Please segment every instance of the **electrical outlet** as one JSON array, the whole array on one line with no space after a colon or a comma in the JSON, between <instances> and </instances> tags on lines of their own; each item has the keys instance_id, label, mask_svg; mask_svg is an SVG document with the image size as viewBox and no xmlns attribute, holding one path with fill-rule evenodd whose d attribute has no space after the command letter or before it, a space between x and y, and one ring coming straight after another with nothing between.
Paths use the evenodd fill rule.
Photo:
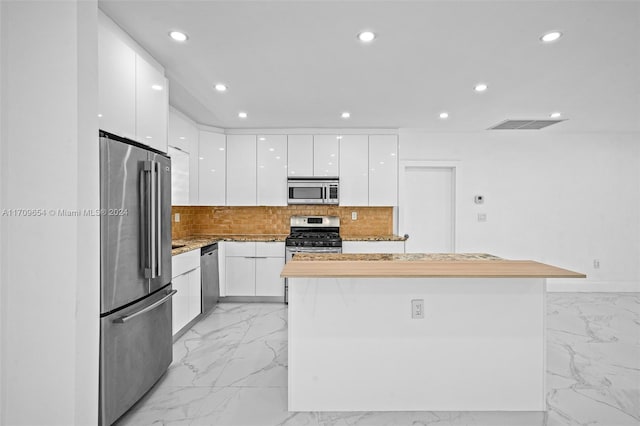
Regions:
<instances>
[{"instance_id":1,"label":"electrical outlet","mask_svg":"<svg viewBox=\"0 0 640 426\"><path fill-rule=\"evenodd\" d=\"M600 264L599 259L594 259L593 262L593 267L594 269L598 269L600 268Z\"/></svg>"},{"instance_id":2,"label":"electrical outlet","mask_svg":"<svg viewBox=\"0 0 640 426\"><path fill-rule=\"evenodd\" d=\"M487 214L485 213L478 213L477 216L477 221L480 222L486 222L487 220Z\"/></svg>"},{"instance_id":3,"label":"electrical outlet","mask_svg":"<svg viewBox=\"0 0 640 426\"><path fill-rule=\"evenodd\" d=\"M358 219L358 213L355 211L354 210L351 214L351 219L355 221L356 220Z\"/></svg>"},{"instance_id":4,"label":"electrical outlet","mask_svg":"<svg viewBox=\"0 0 640 426\"><path fill-rule=\"evenodd\" d=\"M413 299L412 301L411 299L412 313L412 319L423 319L424 317L424 300L422 299Z\"/></svg>"},{"instance_id":5,"label":"electrical outlet","mask_svg":"<svg viewBox=\"0 0 640 426\"><path fill-rule=\"evenodd\" d=\"M180 213L175 213L174 218L174 222L180 222Z\"/></svg>"}]
</instances>

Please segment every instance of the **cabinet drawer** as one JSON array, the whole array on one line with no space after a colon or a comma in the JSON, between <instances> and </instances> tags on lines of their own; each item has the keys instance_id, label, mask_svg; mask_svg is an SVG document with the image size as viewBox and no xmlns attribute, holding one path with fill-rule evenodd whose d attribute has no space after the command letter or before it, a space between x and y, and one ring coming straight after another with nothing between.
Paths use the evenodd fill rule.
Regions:
<instances>
[{"instance_id":1,"label":"cabinet drawer","mask_svg":"<svg viewBox=\"0 0 640 426\"><path fill-rule=\"evenodd\" d=\"M172 279L178 276L196 268L200 267L200 250L193 250L188 252L174 256L172 258Z\"/></svg>"},{"instance_id":2,"label":"cabinet drawer","mask_svg":"<svg viewBox=\"0 0 640 426\"><path fill-rule=\"evenodd\" d=\"M284 242L256 242L256 256L261 257L285 257L285 246Z\"/></svg>"},{"instance_id":3,"label":"cabinet drawer","mask_svg":"<svg viewBox=\"0 0 640 426\"><path fill-rule=\"evenodd\" d=\"M252 257L256 255L256 242L226 242L226 256L245 257Z\"/></svg>"}]
</instances>

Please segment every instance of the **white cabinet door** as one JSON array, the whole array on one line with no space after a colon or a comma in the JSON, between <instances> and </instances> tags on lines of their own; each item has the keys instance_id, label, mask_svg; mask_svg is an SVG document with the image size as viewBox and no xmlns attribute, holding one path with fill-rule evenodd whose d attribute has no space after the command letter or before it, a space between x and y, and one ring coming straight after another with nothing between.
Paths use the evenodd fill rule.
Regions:
<instances>
[{"instance_id":1,"label":"white cabinet door","mask_svg":"<svg viewBox=\"0 0 640 426\"><path fill-rule=\"evenodd\" d=\"M343 245L342 247L343 253L405 253L405 245L404 241L343 241Z\"/></svg>"},{"instance_id":2,"label":"white cabinet door","mask_svg":"<svg viewBox=\"0 0 640 426\"><path fill-rule=\"evenodd\" d=\"M188 321L190 321L197 317L201 312L201 268L199 267L186 274L188 277L189 290L188 295L189 301L188 305L189 309Z\"/></svg>"},{"instance_id":3,"label":"white cabinet door","mask_svg":"<svg viewBox=\"0 0 640 426\"><path fill-rule=\"evenodd\" d=\"M171 205L189 205L189 154L170 146L168 148L168 153L172 160L171 167Z\"/></svg>"},{"instance_id":4,"label":"white cabinet door","mask_svg":"<svg viewBox=\"0 0 640 426\"><path fill-rule=\"evenodd\" d=\"M397 135L369 135L369 206L398 206L398 150Z\"/></svg>"},{"instance_id":5,"label":"white cabinet door","mask_svg":"<svg viewBox=\"0 0 640 426\"><path fill-rule=\"evenodd\" d=\"M340 180L340 205L349 206L368 206L369 185L368 168L368 135L344 135L340 141L339 145L340 149L340 172L339 176Z\"/></svg>"},{"instance_id":6,"label":"white cabinet door","mask_svg":"<svg viewBox=\"0 0 640 426\"><path fill-rule=\"evenodd\" d=\"M199 132L199 152L198 156L199 168L199 181L198 183L199 191L198 203L201 205L216 205L221 206L225 205L226 193L226 142L225 135L206 131Z\"/></svg>"},{"instance_id":7,"label":"white cabinet door","mask_svg":"<svg viewBox=\"0 0 640 426\"><path fill-rule=\"evenodd\" d=\"M170 108L168 118L168 145L178 148L184 152L191 153L191 141L195 136L197 139L197 129L193 128L193 125L182 116Z\"/></svg>"},{"instance_id":8,"label":"white cabinet door","mask_svg":"<svg viewBox=\"0 0 640 426\"><path fill-rule=\"evenodd\" d=\"M314 165L313 176L339 176L339 143L338 136L334 135L314 135L314 148L313 157Z\"/></svg>"},{"instance_id":9,"label":"white cabinet door","mask_svg":"<svg viewBox=\"0 0 640 426\"><path fill-rule=\"evenodd\" d=\"M256 279L255 292L256 296L284 296L284 279L280 278L280 274L284 266L284 257L265 257L265 258L256 258L256 265L255 269L256 273Z\"/></svg>"},{"instance_id":10,"label":"white cabinet door","mask_svg":"<svg viewBox=\"0 0 640 426\"><path fill-rule=\"evenodd\" d=\"M114 29L115 24L100 14L100 23L98 32L99 90L99 100L98 113L100 129L131 139L136 139L135 119L136 115L135 90L136 52L121 39Z\"/></svg>"},{"instance_id":11,"label":"white cabinet door","mask_svg":"<svg viewBox=\"0 0 640 426\"><path fill-rule=\"evenodd\" d=\"M172 288L178 292L172 297L172 334L174 335L184 327L189 321L189 281L188 274L182 274L172 279Z\"/></svg>"},{"instance_id":12,"label":"white cabinet door","mask_svg":"<svg viewBox=\"0 0 640 426\"><path fill-rule=\"evenodd\" d=\"M287 135L259 135L257 141L257 205L264 206L286 206L288 201L287 194Z\"/></svg>"},{"instance_id":13,"label":"white cabinet door","mask_svg":"<svg viewBox=\"0 0 640 426\"><path fill-rule=\"evenodd\" d=\"M255 258L239 257L234 257L226 256L226 296L255 296Z\"/></svg>"},{"instance_id":14,"label":"white cabinet door","mask_svg":"<svg viewBox=\"0 0 640 426\"><path fill-rule=\"evenodd\" d=\"M168 105L168 82L161 71L156 68L139 55L136 55L136 87L135 91L136 99L136 138L139 142L147 144L154 148L167 153L167 127Z\"/></svg>"},{"instance_id":15,"label":"white cabinet door","mask_svg":"<svg viewBox=\"0 0 640 426\"><path fill-rule=\"evenodd\" d=\"M288 135L288 154L288 166L287 168L289 176L313 176L313 135Z\"/></svg>"},{"instance_id":16,"label":"white cabinet door","mask_svg":"<svg viewBox=\"0 0 640 426\"><path fill-rule=\"evenodd\" d=\"M227 135L227 185L226 204L229 206L256 206L256 191L257 187L256 176L256 135Z\"/></svg>"}]
</instances>

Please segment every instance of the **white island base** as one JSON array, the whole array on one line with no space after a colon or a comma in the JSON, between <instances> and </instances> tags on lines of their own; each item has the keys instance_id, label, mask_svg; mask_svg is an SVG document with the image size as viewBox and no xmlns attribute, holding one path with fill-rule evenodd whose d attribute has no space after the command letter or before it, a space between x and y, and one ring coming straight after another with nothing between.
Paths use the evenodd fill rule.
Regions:
<instances>
[{"instance_id":1,"label":"white island base","mask_svg":"<svg viewBox=\"0 0 640 426\"><path fill-rule=\"evenodd\" d=\"M293 277L289 276L288 409L294 411L545 411L545 278L372 278ZM412 319L412 302L415 298L424 300L424 319Z\"/></svg>"}]
</instances>

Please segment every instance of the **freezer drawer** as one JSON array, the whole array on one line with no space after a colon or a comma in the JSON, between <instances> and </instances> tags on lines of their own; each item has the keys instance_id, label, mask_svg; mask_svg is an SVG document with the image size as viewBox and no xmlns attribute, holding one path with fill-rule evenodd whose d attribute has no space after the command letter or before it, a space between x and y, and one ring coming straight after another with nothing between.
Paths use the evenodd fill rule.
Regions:
<instances>
[{"instance_id":1,"label":"freezer drawer","mask_svg":"<svg viewBox=\"0 0 640 426\"><path fill-rule=\"evenodd\" d=\"M135 304L110 315L101 318L100 343L100 425L109 426L114 422L142 397L165 372L172 361L172 305L171 298L174 292L169 285Z\"/></svg>"}]
</instances>

